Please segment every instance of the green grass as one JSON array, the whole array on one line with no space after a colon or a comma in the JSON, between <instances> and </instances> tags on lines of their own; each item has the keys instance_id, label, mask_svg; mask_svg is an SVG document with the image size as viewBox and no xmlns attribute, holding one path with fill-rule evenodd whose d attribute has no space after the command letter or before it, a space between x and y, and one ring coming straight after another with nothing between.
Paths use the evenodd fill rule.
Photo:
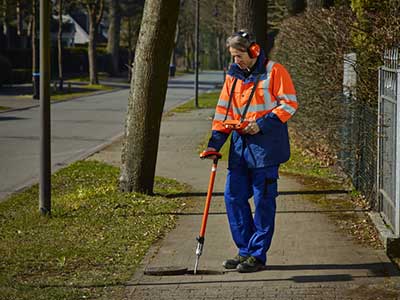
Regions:
<instances>
[{"instance_id":1,"label":"green grass","mask_svg":"<svg viewBox=\"0 0 400 300\"><path fill-rule=\"evenodd\" d=\"M192 73L194 72L187 72L184 70L176 70L175 75L175 77L177 77Z\"/></svg>"},{"instance_id":2,"label":"green grass","mask_svg":"<svg viewBox=\"0 0 400 300\"><path fill-rule=\"evenodd\" d=\"M75 88L72 88L72 92L68 92L68 88L64 86L64 90L61 92L57 91L52 93L51 98L52 101L62 101L69 100L69 99L81 97L89 95L92 93L100 91L109 91L113 89L112 87L104 85L98 84L94 85L87 85L79 86L79 89L75 91L73 89Z\"/></svg>"},{"instance_id":3,"label":"green grass","mask_svg":"<svg viewBox=\"0 0 400 300\"><path fill-rule=\"evenodd\" d=\"M229 154L230 140L230 135L227 140L219 152L222 154L222 159L220 160L227 161L228 161ZM200 152L207 148L207 145L209 140L211 136L211 132L209 132L205 137L203 141L198 147L198 152Z\"/></svg>"},{"instance_id":4,"label":"green grass","mask_svg":"<svg viewBox=\"0 0 400 300\"><path fill-rule=\"evenodd\" d=\"M89 82L90 80L90 79L89 75L87 75L83 76L70 78L66 81L77 82ZM102 72L98 72L98 79L100 80L104 79L108 77L107 73Z\"/></svg>"},{"instance_id":5,"label":"green grass","mask_svg":"<svg viewBox=\"0 0 400 300\"><path fill-rule=\"evenodd\" d=\"M215 108L219 98L219 92L212 92L210 93L206 93L199 95L198 99L199 107L200 108ZM192 111L190 110L196 109L195 106L194 99L192 99L182 105L177 107L170 112L174 113L178 113Z\"/></svg>"},{"instance_id":6,"label":"green grass","mask_svg":"<svg viewBox=\"0 0 400 300\"><path fill-rule=\"evenodd\" d=\"M298 175L323 179L328 180L336 180L339 178L332 169L333 168L326 167L317 159L308 154L301 147L292 136L291 141L291 156L288 162L283 163L280 170L284 172L289 174Z\"/></svg>"},{"instance_id":7,"label":"green grass","mask_svg":"<svg viewBox=\"0 0 400 300\"><path fill-rule=\"evenodd\" d=\"M200 109L205 108L215 108L218 102L219 97L220 93L218 92L211 92L209 93L200 94L198 98L199 107ZM187 112L196 109L195 106L194 99L192 99L180 106L179 106L172 110L172 113L178 113ZM228 160L229 148L229 137L224 146L220 149L220 153L223 155L222 160ZM211 133L208 133L203 142L198 146L198 153L206 149L209 138Z\"/></svg>"},{"instance_id":8,"label":"green grass","mask_svg":"<svg viewBox=\"0 0 400 300\"><path fill-rule=\"evenodd\" d=\"M0 204L0 299L82 299L87 298L108 299L112 298L121 299L125 288L124 283L130 279L135 269L151 244L175 224L175 216L166 213L180 211L184 206L183 200L169 199L165 195L187 191L185 187L172 180L156 178L155 191L158 196L148 196L140 194L119 192L118 187L119 169L96 161L76 162L52 176L52 217L41 216L38 212L38 186L16 194Z\"/></svg>"},{"instance_id":9,"label":"green grass","mask_svg":"<svg viewBox=\"0 0 400 300\"><path fill-rule=\"evenodd\" d=\"M0 106L0 110L5 110L9 109L9 107Z\"/></svg>"},{"instance_id":10,"label":"green grass","mask_svg":"<svg viewBox=\"0 0 400 300\"><path fill-rule=\"evenodd\" d=\"M94 85L81 85L78 87L75 86L71 88L71 90L68 89L67 84L64 84L64 90L61 92L52 90L51 93L51 101L55 102L68 100L81 97L87 96L100 91L110 91L114 89L115 88L105 85L98 84ZM31 99L33 95L22 95L16 97L22 99L27 98Z\"/></svg>"}]
</instances>

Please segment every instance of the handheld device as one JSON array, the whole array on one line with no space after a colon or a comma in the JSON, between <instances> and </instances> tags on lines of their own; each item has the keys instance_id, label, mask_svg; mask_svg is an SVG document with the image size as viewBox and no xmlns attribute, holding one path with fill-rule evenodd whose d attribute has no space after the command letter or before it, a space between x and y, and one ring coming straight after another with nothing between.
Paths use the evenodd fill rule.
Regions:
<instances>
[{"instance_id":1,"label":"handheld device","mask_svg":"<svg viewBox=\"0 0 400 300\"><path fill-rule=\"evenodd\" d=\"M222 122L225 127L226 128L234 130L238 130L238 131L242 130L247 126L249 122L248 121L234 120L226 120Z\"/></svg>"}]
</instances>

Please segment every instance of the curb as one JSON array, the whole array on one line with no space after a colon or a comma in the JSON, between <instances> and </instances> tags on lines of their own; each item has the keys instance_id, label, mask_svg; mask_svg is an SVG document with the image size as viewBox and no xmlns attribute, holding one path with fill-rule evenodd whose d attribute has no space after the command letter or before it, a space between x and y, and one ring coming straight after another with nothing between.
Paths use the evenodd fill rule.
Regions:
<instances>
[{"instance_id":1,"label":"curb","mask_svg":"<svg viewBox=\"0 0 400 300\"><path fill-rule=\"evenodd\" d=\"M54 105L65 102L72 101L83 98L93 96L105 94L113 92L116 92L127 88L117 88L110 90L106 91L102 91L94 92L84 96L81 95L81 96L72 97L68 99L54 102L50 102L51 105ZM0 114L4 113L8 113L10 112L27 110L32 108L39 107L40 105L40 100L36 100L39 102L38 104L30 105L24 107L14 108L3 110L0 111Z\"/></svg>"},{"instance_id":2,"label":"curb","mask_svg":"<svg viewBox=\"0 0 400 300\"><path fill-rule=\"evenodd\" d=\"M390 257L399 258L400 256L400 237L393 234L392 232L386 224L383 219L379 212L369 212L368 214L372 221L376 229L378 230L379 236L385 248L386 252L386 254Z\"/></svg>"}]
</instances>

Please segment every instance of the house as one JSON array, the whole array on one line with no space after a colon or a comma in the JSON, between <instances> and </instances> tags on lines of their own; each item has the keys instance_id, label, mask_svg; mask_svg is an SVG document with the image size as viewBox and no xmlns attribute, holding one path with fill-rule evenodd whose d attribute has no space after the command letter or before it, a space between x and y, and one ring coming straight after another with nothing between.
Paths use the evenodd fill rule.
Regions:
<instances>
[{"instance_id":1,"label":"house","mask_svg":"<svg viewBox=\"0 0 400 300\"><path fill-rule=\"evenodd\" d=\"M73 22L75 26L76 30L75 39L75 44L87 44L89 41L89 20L88 16L86 12L78 11L70 14L69 16ZM102 21L99 26L99 32L97 38L97 42L100 43L107 43L107 28L106 24Z\"/></svg>"},{"instance_id":2,"label":"house","mask_svg":"<svg viewBox=\"0 0 400 300\"><path fill-rule=\"evenodd\" d=\"M79 30L76 25L76 22L68 15L63 15L62 18L62 43L64 47L72 47L76 44L77 36L78 36L77 31ZM50 36L51 42L54 46L55 45L57 44L58 36L58 27L59 23L58 20L58 16L53 15L50 24L50 29L51 33Z\"/></svg>"},{"instance_id":3,"label":"house","mask_svg":"<svg viewBox=\"0 0 400 300\"><path fill-rule=\"evenodd\" d=\"M62 16L63 26L63 45L67 47L73 47L76 45L84 45L89 43L89 24L87 14L82 12L76 12L71 14L65 15ZM57 42L58 23L58 17L53 15L53 20L51 28L51 38L53 44L56 40ZM107 29L104 24L100 24L99 33L97 40L100 43L107 43Z\"/></svg>"}]
</instances>

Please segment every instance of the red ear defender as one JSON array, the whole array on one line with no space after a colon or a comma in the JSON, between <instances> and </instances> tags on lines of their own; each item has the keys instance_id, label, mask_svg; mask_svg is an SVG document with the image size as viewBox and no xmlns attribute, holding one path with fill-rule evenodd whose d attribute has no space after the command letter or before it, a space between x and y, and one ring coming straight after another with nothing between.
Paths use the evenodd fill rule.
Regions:
<instances>
[{"instance_id":1,"label":"red ear defender","mask_svg":"<svg viewBox=\"0 0 400 300\"><path fill-rule=\"evenodd\" d=\"M259 56L260 54L260 47L257 43L253 42L253 44L252 42L248 48L248 53L250 57L251 58L255 58Z\"/></svg>"}]
</instances>

